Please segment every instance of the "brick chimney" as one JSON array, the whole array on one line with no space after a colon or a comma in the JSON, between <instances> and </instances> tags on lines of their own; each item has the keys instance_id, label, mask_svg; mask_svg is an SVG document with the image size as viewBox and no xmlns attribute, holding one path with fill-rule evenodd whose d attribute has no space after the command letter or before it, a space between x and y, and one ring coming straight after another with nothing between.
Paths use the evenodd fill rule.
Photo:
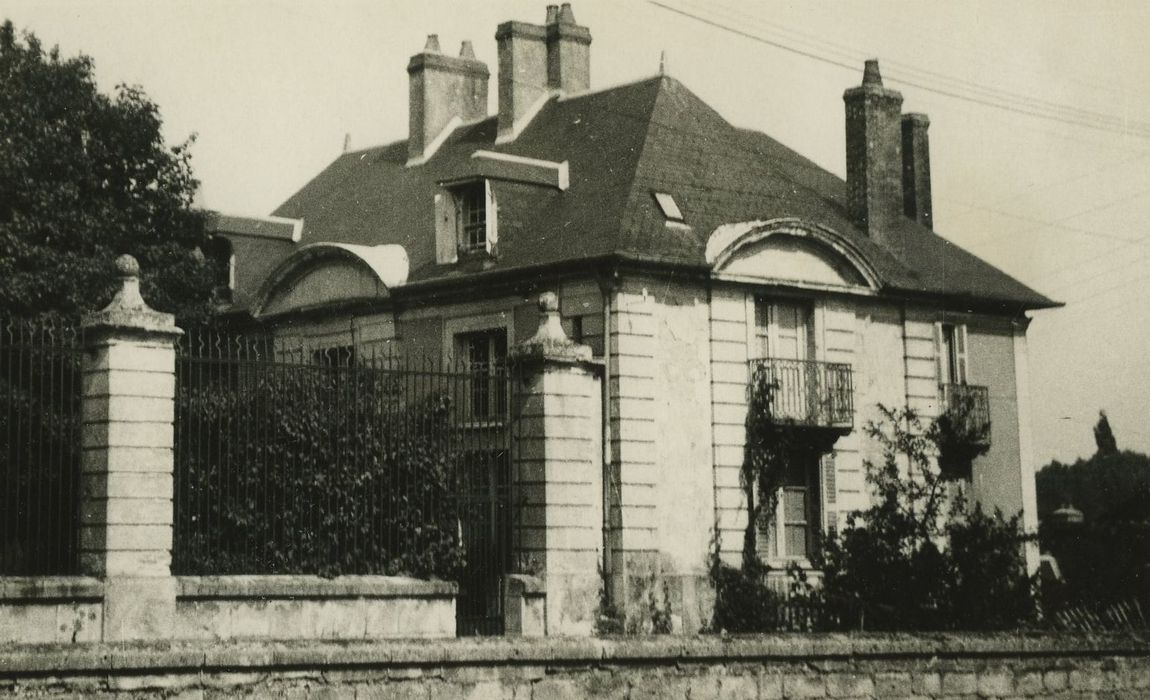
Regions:
<instances>
[{"instance_id":1,"label":"brick chimney","mask_svg":"<svg viewBox=\"0 0 1150 700\"><path fill-rule=\"evenodd\" d=\"M515 137L545 96L551 92L548 77L547 29L543 26L514 21L508 21L498 26L496 36L498 51L498 140L509 140Z\"/></svg>"},{"instance_id":2,"label":"brick chimney","mask_svg":"<svg viewBox=\"0 0 1150 700\"><path fill-rule=\"evenodd\" d=\"M932 211L930 165L928 136L929 118L925 114L909 113L902 116L903 202L905 215L927 227L932 229Z\"/></svg>"},{"instance_id":3,"label":"brick chimney","mask_svg":"<svg viewBox=\"0 0 1150 700\"><path fill-rule=\"evenodd\" d=\"M486 64L476 58L470 41L464 41L458 58L441 54L437 34L429 36L423 51L411 57L407 69L409 76L409 121L408 164L420 164L433 152L439 138L455 119L465 121L482 118L486 115L489 73Z\"/></svg>"},{"instance_id":4,"label":"brick chimney","mask_svg":"<svg viewBox=\"0 0 1150 700\"><path fill-rule=\"evenodd\" d=\"M589 84L591 35L588 28L576 24L570 3L565 3L560 7L552 5L547 7L546 40L547 44L548 82L550 87L568 94L588 90Z\"/></svg>"},{"instance_id":5,"label":"brick chimney","mask_svg":"<svg viewBox=\"0 0 1150 700\"><path fill-rule=\"evenodd\" d=\"M902 94L883 87L878 60L866 60L862 85L846 90L843 96L846 112L847 207L851 218L872 237L878 237L887 225L903 215L903 171L901 117Z\"/></svg>"}]
</instances>

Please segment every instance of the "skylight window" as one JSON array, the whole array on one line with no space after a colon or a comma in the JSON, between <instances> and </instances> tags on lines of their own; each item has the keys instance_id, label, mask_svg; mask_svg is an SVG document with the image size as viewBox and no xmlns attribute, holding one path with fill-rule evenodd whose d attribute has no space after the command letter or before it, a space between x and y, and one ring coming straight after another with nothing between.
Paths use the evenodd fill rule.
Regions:
<instances>
[{"instance_id":1,"label":"skylight window","mask_svg":"<svg viewBox=\"0 0 1150 700\"><path fill-rule=\"evenodd\" d=\"M659 192L654 192L653 194L664 216L670 221L682 222L684 219L682 213L674 199L670 194Z\"/></svg>"}]
</instances>

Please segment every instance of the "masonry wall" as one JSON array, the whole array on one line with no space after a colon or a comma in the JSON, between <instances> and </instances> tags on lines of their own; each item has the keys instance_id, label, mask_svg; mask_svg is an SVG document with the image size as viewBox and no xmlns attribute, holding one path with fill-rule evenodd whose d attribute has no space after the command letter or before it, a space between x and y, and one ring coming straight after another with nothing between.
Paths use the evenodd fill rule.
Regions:
<instances>
[{"instance_id":1,"label":"masonry wall","mask_svg":"<svg viewBox=\"0 0 1150 700\"><path fill-rule=\"evenodd\" d=\"M1010 517L1021 511L1024 502L1020 456L1018 399L1014 357L1014 339L1012 326L1008 323L982 319L968 324L968 369L969 383L988 386L992 428L990 448L986 454L976 459L972 469L972 497L989 509L998 508Z\"/></svg>"},{"instance_id":2,"label":"masonry wall","mask_svg":"<svg viewBox=\"0 0 1150 700\"><path fill-rule=\"evenodd\" d=\"M376 644L286 644L51 647L0 649L0 692L44 697L81 695L120 698L165 695L194 698L240 695L341 698L586 698L772 699L777 698L906 698L948 700L962 698L1141 698L1150 694L1150 645L1128 637L914 636L826 636L783 635L746 638L664 638L592 640L462 640Z\"/></svg>"},{"instance_id":3,"label":"masonry wall","mask_svg":"<svg viewBox=\"0 0 1150 700\"><path fill-rule=\"evenodd\" d=\"M979 502L1013 516L1024 506L1020 446L1014 326L1007 319L945 312L934 308L910 306L864 297L813 295L817 360L850 363L853 369L855 417L853 431L835 441L833 476L823 474L824 526L843 525L849 512L869 506L864 461L881 459L880 445L862 434L867 422L881 420L878 406L914 408L928 425L940 412L934 325L941 320L967 324L969 383L989 387L993 433L991 450L975 462L971 495ZM714 483L715 515L725 561L738 564L746 522L745 499L739 480L745 437L747 361L755 352L754 289L743 285L717 284L711 293L710 348L712 427L715 466Z\"/></svg>"},{"instance_id":4,"label":"masonry wall","mask_svg":"<svg viewBox=\"0 0 1150 700\"><path fill-rule=\"evenodd\" d=\"M693 632L708 620L710 607L706 576L706 557L714 523L713 452L711 430L709 312L705 285L632 275L623 279L613 298L611 325L611 447L615 478L612 548L617 600L624 603L629 617L648 615L651 595L669 610L677 628Z\"/></svg>"}]
</instances>

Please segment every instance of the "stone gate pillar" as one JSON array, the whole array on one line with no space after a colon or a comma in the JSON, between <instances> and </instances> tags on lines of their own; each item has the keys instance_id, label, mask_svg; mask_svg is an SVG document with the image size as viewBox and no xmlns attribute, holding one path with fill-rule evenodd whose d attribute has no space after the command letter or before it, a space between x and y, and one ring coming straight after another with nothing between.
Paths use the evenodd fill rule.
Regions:
<instances>
[{"instance_id":1,"label":"stone gate pillar","mask_svg":"<svg viewBox=\"0 0 1150 700\"><path fill-rule=\"evenodd\" d=\"M122 287L107 307L83 318L86 348L83 369L80 563L83 573L105 579L103 638L107 641L168 638L172 635L176 588L170 571L173 534L173 456L174 342L181 332L170 315L150 309L139 294L138 262L126 254L116 261Z\"/></svg>"},{"instance_id":2,"label":"stone gate pillar","mask_svg":"<svg viewBox=\"0 0 1150 700\"><path fill-rule=\"evenodd\" d=\"M542 579L545 592L545 632L549 635L592 635L598 610L603 523L602 450L602 365L592 361L591 348L568 340L561 326L556 294L548 292L540 296L541 323L535 335L512 349L511 358L517 377L515 469L518 515L516 551L522 568Z\"/></svg>"}]
</instances>

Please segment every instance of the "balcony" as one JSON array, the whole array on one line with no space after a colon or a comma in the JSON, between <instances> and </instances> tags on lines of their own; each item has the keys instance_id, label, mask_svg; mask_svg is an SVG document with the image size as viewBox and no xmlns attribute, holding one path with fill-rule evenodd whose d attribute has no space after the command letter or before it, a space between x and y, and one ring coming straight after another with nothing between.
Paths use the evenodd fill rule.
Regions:
<instances>
[{"instance_id":1,"label":"balcony","mask_svg":"<svg viewBox=\"0 0 1150 700\"><path fill-rule=\"evenodd\" d=\"M945 418L955 437L973 446L986 447L990 446L991 424L988 388L984 386L961 384L940 384L941 404L941 418Z\"/></svg>"},{"instance_id":2,"label":"balcony","mask_svg":"<svg viewBox=\"0 0 1150 700\"><path fill-rule=\"evenodd\" d=\"M828 429L849 433L853 426L853 376L850 364L771 358L749 361L751 392L769 391L771 396L771 418L774 423L803 427Z\"/></svg>"}]
</instances>

